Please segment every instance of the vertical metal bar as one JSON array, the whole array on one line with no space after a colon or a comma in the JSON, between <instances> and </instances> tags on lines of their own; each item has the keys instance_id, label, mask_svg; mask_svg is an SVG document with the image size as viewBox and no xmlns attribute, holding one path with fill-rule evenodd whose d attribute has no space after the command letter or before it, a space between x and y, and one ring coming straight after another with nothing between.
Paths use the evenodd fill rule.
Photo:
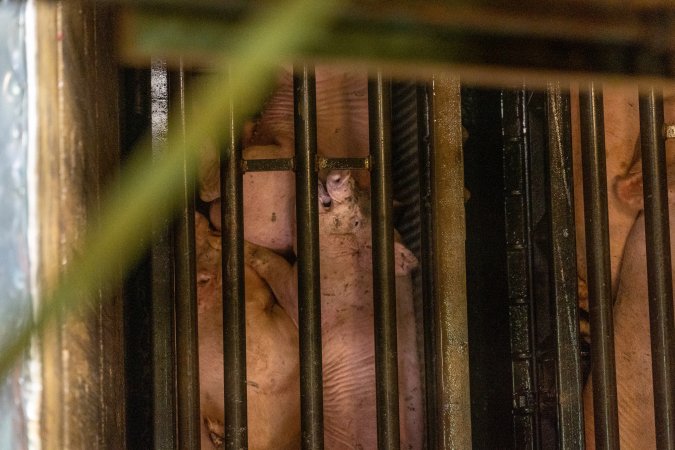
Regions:
<instances>
[{"instance_id":1,"label":"vertical metal bar","mask_svg":"<svg viewBox=\"0 0 675 450\"><path fill-rule=\"evenodd\" d=\"M559 83L549 83L547 91L549 185L549 194L551 237L551 261L550 274L552 283L555 317L556 365L556 381L558 401L558 444L560 449L567 450L583 449L585 444L583 436L584 425L582 397L583 380L581 373L579 345L575 223L573 188L570 101L569 92L561 90Z\"/></svg>"},{"instance_id":2,"label":"vertical metal bar","mask_svg":"<svg viewBox=\"0 0 675 450\"><path fill-rule=\"evenodd\" d=\"M153 405L153 420L154 448L163 450L176 448L175 420L176 416L175 380L174 327L173 253L170 231L172 219L166 218L153 223L151 256L152 278L151 294L152 310ZM166 145L168 114L168 73L164 61L153 61L151 72L152 129L152 156L154 161L162 159L166 152Z\"/></svg>"},{"instance_id":3,"label":"vertical metal bar","mask_svg":"<svg viewBox=\"0 0 675 450\"><path fill-rule=\"evenodd\" d=\"M421 253L421 263L424 341L425 369L427 449L437 449L438 443L437 396L435 377L436 369L436 347L435 338L436 334L434 317L436 292L432 266L434 255L431 201L432 189L432 182L431 178L433 149L433 131L430 92L431 86L421 85L417 88L418 119L420 183L420 203Z\"/></svg>"},{"instance_id":4,"label":"vertical metal bar","mask_svg":"<svg viewBox=\"0 0 675 450\"><path fill-rule=\"evenodd\" d=\"M459 78L435 77L432 83L432 110L433 124L432 193L431 198L433 241L433 275L435 282L435 306L436 360L437 368L436 377L438 449L471 448L471 407L469 389L468 324L466 294L466 267L465 248L466 230L464 206L464 168L462 148L461 107L461 94Z\"/></svg>"},{"instance_id":5,"label":"vertical metal bar","mask_svg":"<svg viewBox=\"0 0 675 450\"><path fill-rule=\"evenodd\" d=\"M176 282L176 343L177 377L178 449L198 449L200 445L200 411L197 321L195 230L194 165L185 152L185 148L181 146L183 154L182 168L183 188L181 193L179 215L176 225L175 260ZM181 128L181 136L185 134L185 73L182 64L179 71L170 75L170 84L173 103L170 114L177 114L179 120L172 120L172 123L178 123Z\"/></svg>"},{"instance_id":6,"label":"vertical metal bar","mask_svg":"<svg viewBox=\"0 0 675 450\"><path fill-rule=\"evenodd\" d=\"M375 331L375 353L378 444L378 449L398 449L400 445L397 351L396 302L394 270L393 235L393 220L391 141L391 83L379 72L368 83L369 128L371 161L372 166L371 189L372 216L373 288Z\"/></svg>"},{"instance_id":7,"label":"vertical metal bar","mask_svg":"<svg viewBox=\"0 0 675 450\"><path fill-rule=\"evenodd\" d=\"M675 348L673 316L673 301L667 181L663 128L664 118L662 95L652 88L641 93L639 103L645 214L645 228L647 256L650 328L651 334L652 367L657 449L675 449Z\"/></svg>"},{"instance_id":8,"label":"vertical metal bar","mask_svg":"<svg viewBox=\"0 0 675 450\"><path fill-rule=\"evenodd\" d=\"M223 292L223 335L224 369L225 449L238 450L247 448L247 418L245 296L243 258L243 186L241 164L241 149L238 144L234 114L235 105L230 97L227 125L229 129L227 147L221 156L220 178L221 202L222 246L223 262L222 266Z\"/></svg>"},{"instance_id":9,"label":"vertical metal bar","mask_svg":"<svg viewBox=\"0 0 675 450\"><path fill-rule=\"evenodd\" d=\"M509 312L511 339L511 361L512 375L514 444L516 448L539 448L538 395L537 364L534 342L536 334L534 328L534 306L532 278L533 236L531 213L531 172L529 140L528 132L529 128L527 105L529 93L523 89L502 91L502 132L504 144L504 202L507 256Z\"/></svg>"},{"instance_id":10,"label":"vertical metal bar","mask_svg":"<svg viewBox=\"0 0 675 450\"><path fill-rule=\"evenodd\" d=\"M323 450L323 404L320 279L318 225L318 201L316 155L317 140L316 127L316 101L314 68L304 65L293 69L294 96L296 157L296 197L298 272L298 310L301 381L301 417L302 449Z\"/></svg>"},{"instance_id":11,"label":"vertical metal bar","mask_svg":"<svg viewBox=\"0 0 675 450\"><path fill-rule=\"evenodd\" d=\"M588 285L591 325L591 344L595 433L595 441L598 448L614 449L619 447L615 360L613 329L609 243L606 167L604 135L603 99L601 89L592 82L581 89L580 98L581 136L584 201L584 211L586 227L586 251L588 270Z\"/></svg>"}]
</instances>

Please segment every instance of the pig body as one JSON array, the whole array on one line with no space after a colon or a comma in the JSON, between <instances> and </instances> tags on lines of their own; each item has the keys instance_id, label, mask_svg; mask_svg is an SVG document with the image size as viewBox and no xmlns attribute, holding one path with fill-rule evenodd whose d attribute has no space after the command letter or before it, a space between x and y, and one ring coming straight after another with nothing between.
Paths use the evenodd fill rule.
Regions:
<instances>
[{"instance_id":1,"label":"pig body","mask_svg":"<svg viewBox=\"0 0 675 450\"><path fill-rule=\"evenodd\" d=\"M636 88L606 86L603 93L605 143L606 153L606 168L608 192L607 199L608 205L610 246L609 250L612 291L612 296L616 295L618 278L627 238L639 212L638 209L622 200L618 191L623 180L636 160L636 146L639 136L638 95ZM578 271L582 285L581 296L582 305L587 311L587 292L585 288L586 273L585 230L583 199L579 108L577 95L572 95L572 118L573 136L576 227Z\"/></svg>"},{"instance_id":2,"label":"pig body","mask_svg":"<svg viewBox=\"0 0 675 450\"><path fill-rule=\"evenodd\" d=\"M299 369L297 328L286 313L275 300L268 286L249 266L245 265L246 360L247 368L247 389L249 437L249 448L255 450L298 449L300 444ZM198 267L198 324L200 372L200 394L202 425L202 449L218 448L223 439L224 394L223 373L223 315L221 299L220 238L210 233L207 220L198 214L197 219Z\"/></svg>"},{"instance_id":3,"label":"pig body","mask_svg":"<svg viewBox=\"0 0 675 450\"><path fill-rule=\"evenodd\" d=\"M375 383L373 289L371 258L371 241L368 197L358 190L353 179L347 173L338 172L329 174L327 181L329 200L323 194L319 216L323 363L325 443L327 449L368 449L377 447ZM399 412L401 420L401 449L422 449L423 431L423 417L420 367L417 350L410 272L417 263L413 255L399 242L395 246L396 257L397 327L399 357ZM279 256L263 248L248 245L246 252L252 266L268 283L281 303L297 322L297 300L296 269Z\"/></svg>"},{"instance_id":4,"label":"pig body","mask_svg":"<svg viewBox=\"0 0 675 450\"><path fill-rule=\"evenodd\" d=\"M270 172L250 172L243 175L243 197L244 239L282 254L292 252L295 236L295 178L293 172L287 171L274 171ZM243 150L243 157L247 159L290 158L293 153L288 149L273 145L249 147ZM209 218L216 230L221 230L221 213L220 198L216 198L211 204ZM217 159L213 153L212 164L217 165Z\"/></svg>"},{"instance_id":5,"label":"pig body","mask_svg":"<svg viewBox=\"0 0 675 450\"><path fill-rule=\"evenodd\" d=\"M653 406L653 392L648 290L646 248L645 219L644 214L640 213L631 230L626 242L618 283L618 289L614 306L614 331L620 443L623 448L656 448L655 425L655 418ZM617 195L628 207L640 211L643 207L641 163L637 160L626 176L622 177L617 185ZM668 188L671 250L671 260L675 261L675 255L672 251L672 244L675 240L675 160L671 152L667 157L669 177ZM586 442L588 448L595 448L592 396L592 379L585 388L584 395Z\"/></svg>"},{"instance_id":6,"label":"pig body","mask_svg":"<svg viewBox=\"0 0 675 450\"><path fill-rule=\"evenodd\" d=\"M655 431L655 419L653 405L653 394L649 310L646 267L645 228L644 216L640 215L631 231L627 243L614 312L615 351L620 440L621 448L656 448ZM584 398L587 448L595 448L592 396L592 380L587 385L584 392ZM675 223L674 205L670 204L670 223ZM671 226L670 236L671 242L675 242L675 229ZM671 257L675 262L675 254L671 253Z\"/></svg>"},{"instance_id":7,"label":"pig body","mask_svg":"<svg viewBox=\"0 0 675 450\"><path fill-rule=\"evenodd\" d=\"M317 129L317 147L321 155L328 157L367 157L369 149L368 130L367 78L366 72L346 71L327 66L316 66ZM245 174L243 183L244 197L244 237L249 241L283 254L291 252L294 244L295 228L295 186L293 172L254 172ZM294 155L294 131L293 82L290 70L285 70L280 73L276 89L267 101L259 118L253 123L249 123L243 141L243 159L289 158ZM199 182L200 198L206 202L213 202L209 220L220 230L220 185L218 154L216 146L208 146L203 149L199 164ZM367 172L355 174L361 186L367 186L369 177Z\"/></svg>"}]
</instances>

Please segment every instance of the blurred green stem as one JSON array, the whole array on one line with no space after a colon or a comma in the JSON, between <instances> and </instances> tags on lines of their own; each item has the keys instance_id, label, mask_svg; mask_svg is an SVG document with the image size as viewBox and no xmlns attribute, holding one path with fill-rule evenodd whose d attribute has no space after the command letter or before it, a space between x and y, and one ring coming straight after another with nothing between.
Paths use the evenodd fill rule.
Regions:
<instances>
[{"instance_id":1,"label":"blurred green stem","mask_svg":"<svg viewBox=\"0 0 675 450\"><path fill-rule=\"evenodd\" d=\"M183 145L192 168L203 143L207 138L227 142L225 119L228 113L228 99L230 95L238 107L235 113L238 121L254 113L262 99L264 87L283 58L293 54L299 47L319 37L338 4L336 0L296 0L277 4L263 12L241 31L235 48L227 49L228 59L222 58L214 75L210 77L204 88L195 94L198 119L192 121L183 138L181 127L169 124L169 148L166 157L152 165L148 158L139 155L149 155L148 143L136 151L136 156L122 175L118 189L112 189L104 210L96 226L88 233L84 249L79 257L70 264L61 278L61 282L52 293L45 293L33 322L23 328L9 340L0 345L0 379L4 378L17 359L23 354L34 334L42 330L61 314L88 302L93 297L93 292L117 275L120 267L129 268L145 249L127 242L150 241L152 220L173 213L182 185ZM228 67L233 67L228 78Z\"/></svg>"}]
</instances>

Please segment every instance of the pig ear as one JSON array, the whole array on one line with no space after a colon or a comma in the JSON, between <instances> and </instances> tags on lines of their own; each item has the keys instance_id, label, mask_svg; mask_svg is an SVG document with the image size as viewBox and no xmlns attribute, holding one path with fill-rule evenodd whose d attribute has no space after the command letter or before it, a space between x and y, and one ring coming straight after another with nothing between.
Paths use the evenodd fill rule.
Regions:
<instances>
[{"instance_id":1,"label":"pig ear","mask_svg":"<svg viewBox=\"0 0 675 450\"><path fill-rule=\"evenodd\" d=\"M641 171L637 171L618 178L615 183L615 189L617 197L625 204L635 210L641 210L644 208L643 189L643 180Z\"/></svg>"},{"instance_id":2,"label":"pig ear","mask_svg":"<svg viewBox=\"0 0 675 450\"><path fill-rule=\"evenodd\" d=\"M394 242L395 264L395 272L396 276L404 276L409 274L413 270L418 267L418 261L414 254L404 245L399 242Z\"/></svg>"},{"instance_id":3,"label":"pig ear","mask_svg":"<svg viewBox=\"0 0 675 450\"><path fill-rule=\"evenodd\" d=\"M252 141L256 126L255 122L251 120L246 120L242 128L242 133L241 137L242 149L250 146Z\"/></svg>"}]
</instances>

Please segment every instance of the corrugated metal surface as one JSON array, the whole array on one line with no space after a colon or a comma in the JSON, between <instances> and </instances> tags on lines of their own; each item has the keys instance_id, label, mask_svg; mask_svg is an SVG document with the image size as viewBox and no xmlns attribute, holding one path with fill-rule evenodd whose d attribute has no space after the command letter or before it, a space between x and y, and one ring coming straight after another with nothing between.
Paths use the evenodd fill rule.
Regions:
<instances>
[{"instance_id":1,"label":"corrugated metal surface","mask_svg":"<svg viewBox=\"0 0 675 450\"><path fill-rule=\"evenodd\" d=\"M19 330L30 319L31 303L29 291L28 206L27 167L27 100L26 95L27 83L24 18L24 4L17 2L0 2L0 137L0 211L0 290L3 294L0 298L0 346L13 333ZM21 360L5 380L0 379L0 449L21 449L27 447L27 418L23 392L28 384L27 360Z\"/></svg>"}]
</instances>

